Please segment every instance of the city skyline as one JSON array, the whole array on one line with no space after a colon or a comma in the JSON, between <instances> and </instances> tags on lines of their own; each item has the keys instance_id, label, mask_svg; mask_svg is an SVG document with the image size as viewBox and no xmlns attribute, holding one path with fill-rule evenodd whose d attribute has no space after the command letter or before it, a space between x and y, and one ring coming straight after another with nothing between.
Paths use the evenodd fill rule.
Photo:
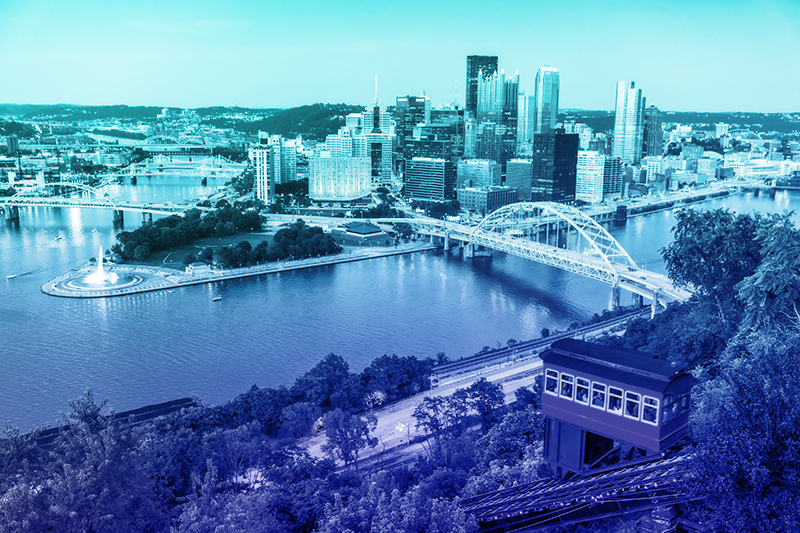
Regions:
<instances>
[{"instance_id":1,"label":"city skyline","mask_svg":"<svg viewBox=\"0 0 800 533\"><path fill-rule=\"evenodd\" d=\"M393 11L357 0L332 5L314 0L276 5L245 1L223 4L206 1L157 3L147 0L135 5L88 1L76 6L34 0L5 5L0 23L0 51L6 83L0 93L0 102L25 104L148 105L192 108L210 106L289 107L320 102L367 104L374 100L374 77L378 75L380 105L393 105L397 96L427 94L434 106L455 101L463 107L466 91L464 63L467 55L494 55L508 76L520 72L520 89L532 95L536 71L545 64L557 68L561 76L559 108L613 110L616 82L633 79L662 111L797 112L800 108L795 88L800 85L800 70L788 66L785 54L800 47L800 3L793 0L706 2L699 6L684 0L669 5L624 1L610 4L576 0L558 6L506 1L488 6L473 1L428 3L413 1Z\"/></svg>"}]
</instances>

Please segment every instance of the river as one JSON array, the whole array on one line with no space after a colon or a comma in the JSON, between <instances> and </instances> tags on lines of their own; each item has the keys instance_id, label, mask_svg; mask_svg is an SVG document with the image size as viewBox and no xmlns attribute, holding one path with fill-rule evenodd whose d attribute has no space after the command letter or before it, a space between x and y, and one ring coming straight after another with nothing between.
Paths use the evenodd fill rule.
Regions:
<instances>
[{"instance_id":1,"label":"river","mask_svg":"<svg viewBox=\"0 0 800 533\"><path fill-rule=\"evenodd\" d=\"M110 211L72 208L22 208L19 223L1 223L0 244L0 420L26 431L36 426L56 423L60 412L69 412L68 401L79 397L90 387L96 400L108 399L110 408L120 411L195 394L213 404L223 403L253 386L272 387L290 383L330 352L342 355L357 372L381 354L434 356L441 351L452 359L475 353L485 346L505 345L509 339L525 340L538 337L542 329L563 329L607 308L610 289L608 285L498 252L491 258L462 259L457 252L433 251L283 273L123 297L83 300L57 298L40 293L41 284L95 256L98 245L109 248L116 240ZM610 230L639 265L661 273L665 269L658 250L670 243L674 217L670 210L630 219L627 224ZM109 194L136 201L174 201L211 194L221 182L210 179L206 188L186 178L140 178L138 185L109 185ZM800 206L800 194L781 192L773 199L745 194L702 203L701 208L725 207L741 212L780 212ZM140 215L125 213L126 230L138 227ZM631 300L623 291L623 305Z\"/></svg>"}]
</instances>

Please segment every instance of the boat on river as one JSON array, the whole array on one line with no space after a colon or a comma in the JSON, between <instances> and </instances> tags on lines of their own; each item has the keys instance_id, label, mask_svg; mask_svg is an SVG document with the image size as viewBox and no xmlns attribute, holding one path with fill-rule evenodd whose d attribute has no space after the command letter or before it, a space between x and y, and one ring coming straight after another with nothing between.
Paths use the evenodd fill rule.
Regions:
<instances>
[{"instance_id":1,"label":"boat on river","mask_svg":"<svg viewBox=\"0 0 800 533\"><path fill-rule=\"evenodd\" d=\"M221 296L217 296L213 298L213 301L220 301L222 299Z\"/></svg>"}]
</instances>

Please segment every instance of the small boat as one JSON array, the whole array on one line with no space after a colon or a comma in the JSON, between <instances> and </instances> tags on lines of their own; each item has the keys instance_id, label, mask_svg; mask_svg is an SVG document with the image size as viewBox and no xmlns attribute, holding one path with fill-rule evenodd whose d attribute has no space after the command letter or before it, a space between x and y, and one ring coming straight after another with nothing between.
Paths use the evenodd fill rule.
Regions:
<instances>
[{"instance_id":1,"label":"small boat","mask_svg":"<svg viewBox=\"0 0 800 533\"><path fill-rule=\"evenodd\" d=\"M8 275L7 274L6 279L12 279L16 278L17 275L15 274L10 274L12 275Z\"/></svg>"},{"instance_id":2,"label":"small boat","mask_svg":"<svg viewBox=\"0 0 800 533\"><path fill-rule=\"evenodd\" d=\"M62 239L63 237L60 235L58 235L53 239L57 241Z\"/></svg>"},{"instance_id":3,"label":"small boat","mask_svg":"<svg viewBox=\"0 0 800 533\"><path fill-rule=\"evenodd\" d=\"M169 293L173 293L176 291L172 290L168 290L165 292Z\"/></svg>"},{"instance_id":4,"label":"small boat","mask_svg":"<svg viewBox=\"0 0 800 533\"><path fill-rule=\"evenodd\" d=\"M222 299L221 296L217 296L213 298L213 301L220 301Z\"/></svg>"}]
</instances>

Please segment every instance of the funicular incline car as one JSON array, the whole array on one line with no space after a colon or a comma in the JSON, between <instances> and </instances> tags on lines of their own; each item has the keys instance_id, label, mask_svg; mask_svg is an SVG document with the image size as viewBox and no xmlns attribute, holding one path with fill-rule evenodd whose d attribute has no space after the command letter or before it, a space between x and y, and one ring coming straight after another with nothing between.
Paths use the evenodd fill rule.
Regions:
<instances>
[{"instance_id":1,"label":"funicular incline car","mask_svg":"<svg viewBox=\"0 0 800 533\"><path fill-rule=\"evenodd\" d=\"M688 373L685 367L640 351L599 345L571 339L564 339L554 343L540 356L543 361L542 413L547 417L544 457L562 473L579 473L591 468L613 450L636 450L640 456L659 454L687 434L691 389L698 381Z\"/></svg>"}]
</instances>

